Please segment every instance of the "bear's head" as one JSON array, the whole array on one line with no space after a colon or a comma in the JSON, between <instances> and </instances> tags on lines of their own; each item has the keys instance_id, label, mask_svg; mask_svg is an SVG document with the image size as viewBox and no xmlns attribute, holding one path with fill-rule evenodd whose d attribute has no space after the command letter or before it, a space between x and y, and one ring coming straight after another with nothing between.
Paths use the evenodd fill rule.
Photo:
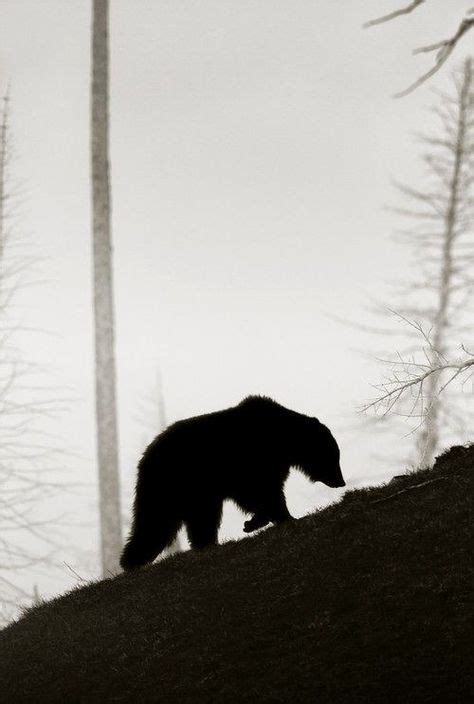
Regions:
<instances>
[{"instance_id":1,"label":"bear's head","mask_svg":"<svg viewBox=\"0 0 474 704\"><path fill-rule=\"evenodd\" d=\"M337 443L330 430L316 418L309 418L304 428L300 446L298 450L298 466L307 477L314 482L319 481L332 488L343 487L345 483L340 466L340 451Z\"/></svg>"}]
</instances>

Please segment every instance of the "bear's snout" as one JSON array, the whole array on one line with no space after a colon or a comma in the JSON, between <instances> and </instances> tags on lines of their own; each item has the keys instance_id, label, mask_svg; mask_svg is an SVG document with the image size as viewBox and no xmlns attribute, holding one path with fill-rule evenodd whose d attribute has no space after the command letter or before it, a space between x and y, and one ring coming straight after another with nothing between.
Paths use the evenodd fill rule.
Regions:
<instances>
[{"instance_id":1,"label":"bear's snout","mask_svg":"<svg viewBox=\"0 0 474 704\"><path fill-rule=\"evenodd\" d=\"M339 466L337 472L335 472L329 484L327 485L331 488L340 488L346 486L340 467Z\"/></svg>"},{"instance_id":2,"label":"bear's snout","mask_svg":"<svg viewBox=\"0 0 474 704\"><path fill-rule=\"evenodd\" d=\"M342 479L340 480L328 482L325 482L328 487L331 488L340 488L346 486L346 484L344 480Z\"/></svg>"}]
</instances>

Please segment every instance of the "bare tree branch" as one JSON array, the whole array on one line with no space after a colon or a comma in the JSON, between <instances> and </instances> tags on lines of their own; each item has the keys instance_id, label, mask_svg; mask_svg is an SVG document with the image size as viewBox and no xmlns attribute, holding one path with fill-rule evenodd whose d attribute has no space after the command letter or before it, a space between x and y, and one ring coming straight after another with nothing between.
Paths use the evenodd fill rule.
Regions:
<instances>
[{"instance_id":1,"label":"bare tree branch","mask_svg":"<svg viewBox=\"0 0 474 704\"><path fill-rule=\"evenodd\" d=\"M364 406L362 410L367 411L373 408L383 407L383 415L387 415L391 411L393 404L414 387L421 387L428 378L439 373L454 370L454 372L440 388L439 393L443 392L459 375L467 371L474 366L474 357L469 357L460 361L435 364L429 367L414 361L394 360L390 361L394 369L393 377L376 387L381 392L378 397ZM397 370L397 366L402 368Z\"/></svg>"},{"instance_id":2,"label":"bare tree branch","mask_svg":"<svg viewBox=\"0 0 474 704\"><path fill-rule=\"evenodd\" d=\"M450 475L449 477L445 476L438 477L407 487L385 497L376 500L371 502L372 504L376 504L390 500L400 495L405 493L428 485L436 482L450 478L453 478L454 475Z\"/></svg>"},{"instance_id":3,"label":"bare tree branch","mask_svg":"<svg viewBox=\"0 0 474 704\"><path fill-rule=\"evenodd\" d=\"M368 21L362 26L365 28L381 24L397 18L404 15L412 13L415 10L422 4L426 1L424 0L413 0L410 4L406 6L373 20Z\"/></svg>"},{"instance_id":4,"label":"bare tree branch","mask_svg":"<svg viewBox=\"0 0 474 704\"><path fill-rule=\"evenodd\" d=\"M405 89L395 94L394 97L399 98L410 94L436 74L446 62L463 36L474 26L474 18L470 17L474 10L470 9L467 13L467 16L462 20L453 36L435 43L418 48L413 51L414 55L436 51L435 62L433 66ZM378 18L366 22L362 27L367 28L385 23L405 15L411 14L427 0L413 0L412 2L392 12L386 14Z\"/></svg>"},{"instance_id":5,"label":"bare tree branch","mask_svg":"<svg viewBox=\"0 0 474 704\"><path fill-rule=\"evenodd\" d=\"M395 94L394 97L397 98L403 97L411 93L437 73L448 59L461 39L474 25L474 18L466 18L460 24L455 34L451 37L431 45L430 45L413 50L414 55L436 51L435 63L433 67L421 76L406 89Z\"/></svg>"}]
</instances>

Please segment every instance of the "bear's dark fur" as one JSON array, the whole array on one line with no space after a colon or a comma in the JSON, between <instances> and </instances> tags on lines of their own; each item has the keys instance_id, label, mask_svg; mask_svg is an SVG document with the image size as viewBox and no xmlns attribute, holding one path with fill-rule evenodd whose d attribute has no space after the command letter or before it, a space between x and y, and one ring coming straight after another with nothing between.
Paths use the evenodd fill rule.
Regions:
<instances>
[{"instance_id":1,"label":"bear's dark fur","mask_svg":"<svg viewBox=\"0 0 474 704\"><path fill-rule=\"evenodd\" d=\"M176 422L163 432L149 445L139 463L131 533L122 554L121 565L127 571L150 562L172 542L184 522L192 548L201 548L216 543L224 499L232 499L243 511L254 515L243 526L248 533L270 523L279 523L291 517L286 505L283 488L291 466L298 468L313 481L320 481L331 487L342 487L344 483L339 463L339 448L329 429L314 418L289 410L267 397L250 396L234 407Z\"/></svg>"}]
</instances>

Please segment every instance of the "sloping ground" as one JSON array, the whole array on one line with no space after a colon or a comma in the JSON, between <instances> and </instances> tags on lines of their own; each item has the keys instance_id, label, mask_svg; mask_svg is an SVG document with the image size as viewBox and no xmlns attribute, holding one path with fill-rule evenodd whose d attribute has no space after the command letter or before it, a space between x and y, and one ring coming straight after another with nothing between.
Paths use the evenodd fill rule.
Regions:
<instances>
[{"instance_id":1,"label":"sloping ground","mask_svg":"<svg viewBox=\"0 0 474 704\"><path fill-rule=\"evenodd\" d=\"M267 530L254 538L195 553L180 554L152 567L88 586L29 612L24 618L0 633L0 696L3 702L162 702L166 704L299 702L332 703L385 702L458 704L473 701L473 519L474 449L456 447L437 461L434 470L407 476L381 488L349 492L339 504L286 526Z\"/></svg>"}]
</instances>

